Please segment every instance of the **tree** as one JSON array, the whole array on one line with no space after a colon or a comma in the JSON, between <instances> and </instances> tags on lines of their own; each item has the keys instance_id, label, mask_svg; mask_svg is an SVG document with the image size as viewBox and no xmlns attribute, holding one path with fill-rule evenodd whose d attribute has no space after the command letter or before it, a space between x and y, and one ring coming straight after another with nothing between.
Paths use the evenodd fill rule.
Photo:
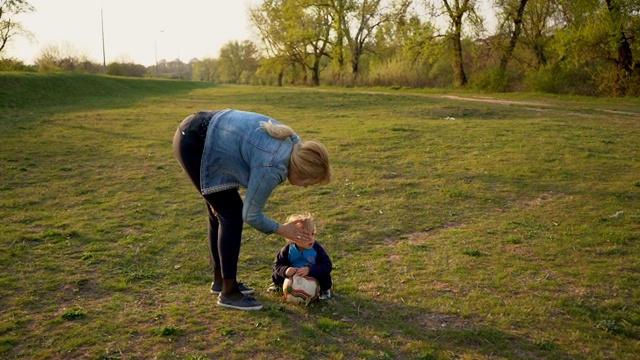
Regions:
<instances>
[{"instance_id":1,"label":"tree","mask_svg":"<svg viewBox=\"0 0 640 360\"><path fill-rule=\"evenodd\" d=\"M502 76L506 73L508 63L512 56L515 48L518 42L522 30L524 13L528 0L498 0L497 4L503 11L503 26L509 29L510 34L509 41L504 52L503 53L500 58L499 71Z\"/></svg>"},{"instance_id":2,"label":"tree","mask_svg":"<svg viewBox=\"0 0 640 360\"><path fill-rule=\"evenodd\" d=\"M630 28L628 24L635 20L638 26L637 18L640 14L640 2L636 2L620 0L605 0L607 12L607 18L609 26L607 33L611 46L611 52L615 54L611 58L620 72L631 74L634 72L634 58L630 42L636 35L640 35L640 29L636 28Z\"/></svg>"},{"instance_id":3,"label":"tree","mask_svg":"<svg viewBox=\"0 0 640 360\"><path fill-rule=\"evenodd\" d=\"M26 13L34 11L34 7L24 0L0 0L0 53L1 55L7 45L13 37L22 35L23 36L29 36L30 34L22 25L14 20L14 16L22 13Z\"/></svg>"},{"instance_id":4,"label":"tree","mask_svg":"<svg viewBox=\"0 0 640 360\"><path fill-rule=\"evenodd\" d=\"M146 68L142 65L138 64L121 62L113 62L107 65L107 74L115 76L140 77L144 77L146 72Z\"/></svg>"},{"instance_id":5,"label":"tree","mask_svg":"<svg viewBox=\"0 0 640 360\"><path fill-rule=\"evenodd\" d=\"M471 0L462 0L461 4L459 0L455 0L452 4L448 3L452 0L442 0L450 21L450 37L453 47L453 62L452 62L456 85L461 86L466 85L468 81L464 70L463 63L461 39L462 37L462 20L469 8L469 4Z\"/></svg>"},{"instance_id":6,"label":"tree","mask_svg":"<svg viewBox=\"0 0 640 360\"><path fill-rule=\"evenodd\" d=\"M325 0L266 0L259 6L250 10L251 21L258 29L262 38L262 42L268 55L280 59L274 64L289 64L280 68L284 69L297 66L311 72L313 85L320 85L320 74L323 64L323 59L331 57L331 30L333 26L333 19L332 14Z\"/></svg>"},{"instance_id":7,"label":"tree","mask_svg":"<svg viewBox=\"0 0 640 360\"><path fill-rule=\"evenodd\" d=\"M437 37L437 32L433 24L427 21L425 22L421 21L418 16L414 15L409 17L405 24L400 27L399 32L402 39L402 44L403 56L414 65L423 66L431 63L442 55L443 47L436 41Z\"/></svg>"},{"instance_id":8,"label":"tree","mask_svg":"<svg viewBox=\"0 0 640 360\"><path fill-rule=\"evenodd\" d=\"M455 82L456 86L465 86L468 81L464 68L462 45L463 27L465 21L473 27L477 29L482 27L482 19L478 15L476 9L476 0L441 0L443 5L435 7L442 9L442 12L447 15L448 21L447 38L451 41L453 54L452 59L452 63Z\"/></svg>"},{"instance_id":9,"label":"tree","mask_svg":"<svg viewBox=\"0 0 640 360\"><path fill-rule=\"evenodd\" d=\"M637 42L640 35L640 0L558 0L566 26L555 34L555 46L567 64L575 68L588 69L602 91L618 96L640 93L640 61L637 60L640 55L640 47Z\"/></svg>"},{"instance_id":10,"label":"tree","mask_svg":"<svg viewBox=\"0 0 640 360\"><path fill-rule=\"evenodd\" d=\"M555 0L529 0L527 8L523 15L522 32L521 43L533 51L536 61L533 65L533 69L537 70L547 65L548 59L548 48L558 21L556 21L557 15Z\"/></svg>"},{"instance_id":11,"label":"tree","mask_svg":"<svg viewBox=\"0 0 640 360\"><path fill-rule=\"evenodd\" d=\"M196 61L192 62L193 71L192 78L194 80L212 82L216 82L218 77L217 70L217 60L209 58L206 58L200 61Z\"/></svg>"},{"instance_id":12,"label":"tree","mask_svg":"<svg viewBox=\"0 0 640 360\"><path fill-rule=\"evenodd\" d=\"M229 42L222 47L220 51L219 62L219 70L222 81L233 83L243 83L243 74L247 77L256 72L258 61L257 56L258 50L253 42L246 40L241 44L236 41Z\"/></svg>"},{"instance_id":13,"label":"tree","mask_svg":"<svg viewBox=\"0 0 640 360\"><path fill-rule=\"evenodd\" d=\"M381 8L381 0L360 0L354 2L352 10L349 14L350 18L345 23L344 33L347 39L351 55L351 67L354 77L358 76L359 70L360 59L367 49L368 44L378 27L388 22L397 21L404 18L411 1L407 0L402 0L396 4L397 7L385 13Z\"/></svg>"},{"instance_id":14,"label":"tree","mask_svg":"<svg viewBox=\"0 0 640 360\"><path fill-rule=\"evenodd\" d=\"M299 5L303 5L302 17L299 19L300 31L298 40L301 45L294 54L299 63L311 72L312 76L312 84L316 86L320 85L320 75L322 62L323 58L331 58L329 46L331 43L331 31L333 27L333 20L330 9L326 7L324 3L316 3L312 0L302 0Z\"/></svg>"},{"instance_id":15,"label":"tree","mask_svg":"<svg viewBox=\"0 0 640 360\"><path fill-rule=\"evenodd\" d=\"M250 9L250 19L253 24L259 31L264 49L267 54L269 61L265 61L277 72L278 86L282 86L282 82L284 71L288 64L293 62L292 55L287 51L292 46L288 44L289 40L287 39L283 30L286 22L281 8L282 0L264 0L260 6Z\"/></svg>"},{"instance_id":16,"label":"tree","mask_svg":"<svg viewBox=\"0 0 640 360\"><path fill-rule=\"evenodd\" d=\"M85 51L79 49L69 42L63 42L59 44L50 44L42 48L35 62L40 71L56 71L60 70L67 71L74 71L95 72L95 65L89 58Z\"/></svg>"},{"instance_id":17,"label":"tree","mask_svg":"<svg viewBox=\"0 0 640 360\"><path fill-rule=\"evenodd\" d=\"M332 9L333 25L335 33L335 39L333 43L333 51L332 58L336 66L340 72L343 70L345 59L344 48L345 30L348 26L347 21L347 14L353 7L353 0L327 0L328 6Z\"/></svg>"}]
</instances>

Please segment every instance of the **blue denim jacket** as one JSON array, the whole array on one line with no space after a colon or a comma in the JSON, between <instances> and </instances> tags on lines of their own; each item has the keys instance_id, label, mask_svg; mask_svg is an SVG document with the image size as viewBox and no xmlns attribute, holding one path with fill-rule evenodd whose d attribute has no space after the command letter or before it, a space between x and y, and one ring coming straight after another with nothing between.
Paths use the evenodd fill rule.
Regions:
<instances>
[{"instance_id":1,"label":"blue denim jacket","mask_svg":"<svg viewBox=\"0 0 640 360\"><path fill-rule=\"evenodd\" d=\"M212 117L207 130L201 168L201 190L203 195L234 188L245 187L246 191L242 215L244 221L261 232L269 234L277 230L279 223L267 217L263 212L264 207L273 190L287 178L290 155L294 144L301 141L297 134L280 141L273 137L260 127L260 122L271 122L279 124L279 122L264 115L250 112L228 109L219 112Z\"/></svg>"}]
</instances>

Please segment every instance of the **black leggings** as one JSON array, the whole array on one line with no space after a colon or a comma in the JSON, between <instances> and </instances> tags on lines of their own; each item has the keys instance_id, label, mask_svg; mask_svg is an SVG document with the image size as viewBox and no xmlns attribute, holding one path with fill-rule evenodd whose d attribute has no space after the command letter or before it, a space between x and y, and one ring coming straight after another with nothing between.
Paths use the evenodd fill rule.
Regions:
<instances>
[{"instance_id":1,"label":"black leggings","mask_svg":"<svg viewBox=\"0 0 640 360\"><path fill-rule=\"evenodd\" d=\"M242 214L243 202L237 189L230 189L202 196L205 200L208 216L208 236L211 264L214 270L221 270L223 279L237 279L237 266L241 244L241 238L243 225ZM207 125L213 113L209 112L201 112L188 117L181 123L174 136L173 143L173 149L175 157L200 193L200 176L201 160L204 148Z\"/></svg>"}]
</instances>

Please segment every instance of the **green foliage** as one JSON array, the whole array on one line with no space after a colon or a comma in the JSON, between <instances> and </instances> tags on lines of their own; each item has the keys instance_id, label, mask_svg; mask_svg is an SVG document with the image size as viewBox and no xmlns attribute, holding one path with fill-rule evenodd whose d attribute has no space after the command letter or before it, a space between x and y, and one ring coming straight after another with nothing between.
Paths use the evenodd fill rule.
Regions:
<instances>
[{"instance_id":1,"label":"green foliage","mask_svg":"<svg viewBox=\"0 0 640 360\"><path fill-rule=\"evenodd\" d=\"M87 314L85 310L80 308L73 308L65 311L61 316L62 319L67 320L74 320L86 318Z\"/></svg>"},{"instance_id":2,"label":"green foliage","mask_svg":"<svg viewBox=\"0 0 640 360\"><path fill-rule=\"evenodd\" d=\"M596 95L594 88L593 81L587 72L582 69L576 69L564 67L559 64L555 64L543 68L536 72L529 72L524 80L524 82L530 91L557 94L581 94Z\"/></svg>"},{"instance_id":3,"label":"green foliage","mask_svg":"<svg viewBox=\"0 0 640 360\"><path fill-rule=\"evenodd\" d=\"M36 71L32 66L25 65L23 61L15 59L9 58L0 58L0 71Z\"/></svg>"},{"instance_id":4,"label":"green foliage","mask_svg":"<svg viewBox=\"0 0 640 360\"><path fill-rule=\"evenodd\" d=\"M491 92L506 92L510 90L509 86L513 83L509 74L509 73L500 71L498 68L493 68L477 74L472 83L475 88L479 90Z\"/></svg>"},{"instance_id":5,"label":"green foliage","mask_svg":"<svg viewBox=\"0 0 640 360\"><path fill-rule=\"evenodd\" d=\"M599 95L609 96L613 95L639 97L640 95L640 70L633 73L625 72L614 66L602 66L597 69L593 77L598 89ZM640 69L640 66L635 68Z\"/></svg>"},{"instance_id":6,"label":"green foliage","mask_svg":"<svg viewBox=\"0 0 640 360\"><path fill-rule=\"evenodd\" d=\"M191 64L186 64L179 60L180 59L176 59L172 61L161 60L156 65L147 68L146 74L150 77L163 78L177 80L192 80L192 73L193 73Z\"/></svg>"},{"instance_id":7,"label":"green foliage","mask_svg":"<svg viewBox=\"0 0 640 360\"><path fill-rule=\"evenodd\" d=\"M453 73L450 62L446 56L441 56L443 57L438 58L429 71L428 76L429 80L433 87L445 88L450 87L453 82Z\"/></svg>"},{"instance_id":8,"label":"green foliage","mask_svg":"<svg viewBox=\"0 0 640 360\"><path fill-rule=\"evenodd\" d=\"M258 57L257 59L258 50L254 43L247 41L240 43L235 40L224 45L220 51L220 56L217 63L220 79L222 83L243 84L250 84L258 66Z\"/></svg>"},{"instance_id":9,"label":"green foliage","mask_svg":"<svg viewBox=\"0 0 640 360\"><path fill-rule=\"evenodd\" d=\"M474 257L478 257L483 255L482 254L479 250L475 249L463 249L463 254Z\"/></svg>"},{"instance_id":10,"label":"green foliage","mask_svg":"<svg viewBox=\"0 0 640 360\"><path fill-rule=\"evenodd\" d=\"M55 72L62 71L77 72L95 74L100 74L104 73L104 67L100 64L94 62L90 60L78 50L76 50L70 45L62 47L55 45L48 45L44 48L43 48L35 61L38 71L43 72Z\"/></svg>"},{"instance_id":11,"label":"green foliage","mask_svg":"<svg viewBox=\"0 0 640 360\"><path fill-rule=\"evenodd\" d=\"M123 63L113 62L108 64L106 69L108 75L116 76L139 77L144 77L147 71L146 67L142 65L135 64L131 63Z\"/></svg>"},{"instance_id":12,"label":"green foliage","mask_svg":"<svg viewBox=\"0 0 640 360\"><path fill-rule=\"evenodd\" d=\"M473 90L488 92L530 91L559 94L638 97L640 93L638 30L638 0L599 1L585 0L558 3L540 0L519 1L496 0L492 8L497 19L497 28L490 32L483 28L477 10L479 3L466 1L451 3L433 2L416 6L412 1L353 1L267 0L250 9L250 22L258 29L262 41L259 46L250 41L231 41L223 46L218 59L203 59L183 63L178 59L171 61L162 60L151 66L113 62L107 69L73 49L50 45L43 48L34 65L42 72L67 71L121 76L150 77L224 83L280 86L295 85L382 86L396 88L449 88L456 84L465 86L468 78ZM17 62L2 60L0 71L29 71L33 69ZM520 26L519 36L510 44L516 23ZM24 1L8 1L4 5L29 5ZM521 18L517 9L524 9ZM5 11L3 17L13 14Z\"/></svg>"},{"instance_id":13,"label":"green foliage","mask_svg":"<svg viewBox=\"0 0 640 360\"><path fill-rule=\"evenodd\" d=\"M166 337L172 337L183 334L184 332L182 329L176 326L172 325L165 325L167 326L163 326L158 332L159 336Z\"/></svg>"},{"instance_id":14,"label":"green foliage","mask_svg":"<svg viewBox=\"0 0 640 360\"><path fill-rule=\"evenodd\" d=\"M217 60L215 59L207 58L202 60L196 61L193 65L192 79L196 81L203 81L210 82L214 83L219 81L219 76L217 64Z\"/></svg>"},{"instance_id":15,"label":"green foliage","mask_svg":"<svg viewBox=\"0 0 640 360\"><path fill-rule=\"evenodd\" d=\"M429 69L427 65L417 66L413 63L404 59L399 58L395 58L388 61L380 63L376 63L369 72L369 82L371 86L401 87L405 86L418 88L427 86L427 78L425 75Z\"/></svg>"},{"instance_id":16,"label":"green foliage","mask_svg":"<svg viewBox=\"0 0 640 360\"><path fill-rule=\"evenodd\" d=\"M219 331L221 335L227 337L236 334L236 330L232 329L234 328L227 327L223 327L219 329Z\"/></svg>"},{"instance_id":17,"label":"green foliage","mask_svg":"<svg viewBox=\"0 0 640 360\"><path fill-rule=\"evenodd\" d=\"M577 2L577 6L567 8L567 17L571 20L565 28L559 29L554 35L554 40L550 45L563 61L564 65L572 69L582 71L588 71L597 91L606 96L637 96L638 90L637 82L638 76L637 60L640 55L640 50L635 43L633 34L637 32L637 18L638 4L637 0L623 0L613 2L608 6L608 2L590 1Z\"/></svg>"}]
</instances>

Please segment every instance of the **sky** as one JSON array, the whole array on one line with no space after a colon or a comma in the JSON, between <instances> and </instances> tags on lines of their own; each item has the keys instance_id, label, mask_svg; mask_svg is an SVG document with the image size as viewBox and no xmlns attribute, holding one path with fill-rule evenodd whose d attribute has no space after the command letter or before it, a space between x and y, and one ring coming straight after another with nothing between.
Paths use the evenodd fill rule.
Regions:
<instances>
[{"instance_id":1,"label":"sky","mask_svg":"<svg viewBox=\"0 0 640 360\"><path fill-rule=\"evenodd\" d=\"M55 46L76 56L85 54L92 62L103 63L103 44L102 29L104 29L104 52L107 64L113 61L131 62L147 66L154 65L157 59L170 61L178 59L186 63L192 59L217 58L221 47L231 41L256 40L249 20L248 9L260 2L253 0L183 0L177 1L141 0L27 0L36 9L33 13L21 14L13 18L33 34L33 39L29 40L23 37L13 38L6 51L5 57L17 58L31 65L46 46Z\"/></svg>"}]
</instances>

